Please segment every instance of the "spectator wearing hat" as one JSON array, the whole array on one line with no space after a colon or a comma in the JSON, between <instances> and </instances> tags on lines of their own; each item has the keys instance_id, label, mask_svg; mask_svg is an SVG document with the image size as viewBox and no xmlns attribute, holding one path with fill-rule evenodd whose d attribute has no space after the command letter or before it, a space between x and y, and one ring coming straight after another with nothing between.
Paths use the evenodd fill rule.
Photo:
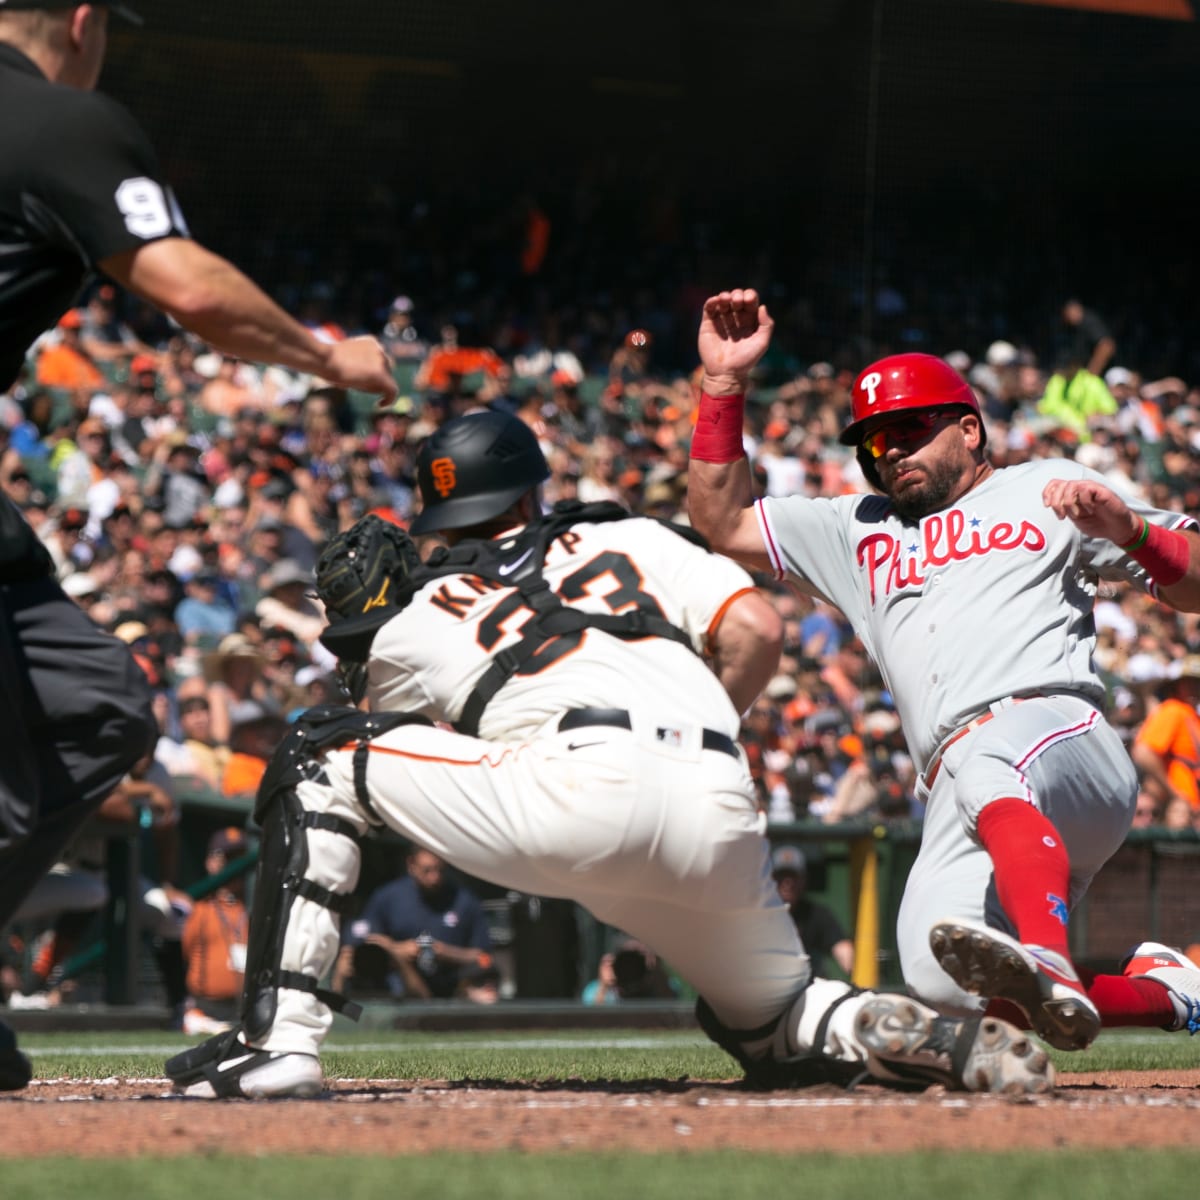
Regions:
<instances>
[{"instance_id":1,"label":"spectator wearing hat","mask_svg":"<svg viewBox=\"0 0 1200 1200\"><path fill-rule=\"evenodd\" d=\"M81 336L84 317L78 309L71 309L60 318L57 327L57 340L44 347L38 357L36 367L36 380L41 386L64 389L84 393L100 390L105 384L105 378L99 367L83 347Z\"/></svg>"},{"instance_id":2,"label":"spectator wearing hat","mask_svg":"<svg viewBox=\"0 0 1200 1200\"><path fill-rule=\"evenodd\" d=\"M138 337L131 327L118 316L117 291L111 284L105 283L95 289L82 312L81 342L84 350L97 363L136 360L135 356L148 357L153 365L155 357L154 350Z\"/></svg>"},{"instance_id":3,"label":"spectator wearing hat","mask_svg":"<svg viewBox=\"0 0 1200 1200\"><path fill-rule=\"evenodd\" d=\"M230 744L236 706L252 702L269 705L267 687L261 673L265 658L260 646L242 632L234 632L222 639L216 651L209 652L203 659L204 674L209 683L208 696L211 707L212 737L217 744Z\"/></svg>"},{"instance_id":4,"label":"spectator wearing hat","mask_svg":"<svg viewBox=\"0 0 1200 1200\"><path fill-rule=\"evenodd\" d=\"M209 894L195 902L182 930L182 946L185 963L188 997L183 1017L184 1034L209 1034L225 1031L235 1019L243 986L248 938L248 913L246 909L244 875L238 874L221 878L229 864L248 855L251 849L244 831L236 827L226 827L210 835L204 865Z\"/></svg>"},{"instance_id":5,"label":"spectator wearing hat","mask_svg":"<svg viewBox=\"0 0 1200 1200\"><path fill-rule=\"evenodd\" d=\"M812 964L813 975L831 978L828 959L832 959L848 978L853 973L856 947L831 909L808 894L808 866L806 856L798 846L781 844L772 853L772 872L780 898L788 909Z\"/></svg>"},{"instance_id":6,"label":"spectator wearing hat","mask_svg":"<svg viewBox=\"0 0 1200 1200\"><path fill-rule=\"evenodd\" d=\"M214 737L212 726L212 705L209 698L209 685L202 673L182 678L174 689L175 720L171 727L178 736L173 737L164 732L157 745L155 755L174 779L191 781L206 789L219 793L224 768L229 756L228 744L219 744ZM127 640L137 627L146 628L140 623L131 622L117 629L117 635Z\"/></svg>"},{"instance_id":7,"label":"spectator wearing hat","mask_svg":"<svg viewBox=\"0 0 1200 1200\"><path fill-rule=\"evenodd\" d=\"M200 449L183 430L177 430L164 437L156 447L144 480L144 489L147 494L157 494L161 500L164 524L181 529L189 525L210 500L211 495L199 462Z\"/></svg>"},{"instance_id":8,"label":"spectator wearing hat","mask_svg":"<svg viewBox=\"0 0 1200 1200\"><path fill-rule=\"evenodd\" d=\"M380 339L384 347L395 361L421 361L428 352L428 344L422 340L414 322L413 314L415 306L411 298L405 295L399 295L390 303L386 322L380 334Z\"/></svg>"},{"instance_id":9,"label":"spectator wearing hat","mask_svg":"<svg viewBox=\"0 0 1200 1200\"><path fill-rule=\"evenodd\" d=\"M1186 801L1193 813L1200 813L1200 716L1196 707L1200 699L1200 655L1189 655L1168 669L1167 676L1159 685L1161 701L1146 718L1136 736L1131 751L1132 759L1142 774L1143 788L1164 811L1176 798Z\"/></svg>"},{"instance_id":10,"label":"spectator wearing hat","mask_svg":"<svg viewBox=\"0 0 1200 1200\"><path fill-rule=\"evenodd\" d=\"M273 565L262 577L263 596L255 606L255 612L263 628L275 627L286 630L308 649L319 649L317 640L327 624L324 609L319 600L308 594L315 585L312 572L293 559L282 559Z\"/></svg>"},{"instance_id":11,"label":"spectator wearing hat","mask_svg":"<svg viewBox=\"0 0 1200 1200\"><path fill-rule=\"evenodd\" d=\"M85 508L69 506L57 510L52 518L39 533L55 564L57 577L61 580L76 570L84 570L91 563L93 556L91 546L85 536L89 515Z\"/></svg>"},{"instance_id":12,"label":"spectator wearing hat","mask_svg":"<svg viewBox=\"0 0 1200 1200\"><path fill-rule=\"evenodd\" d=\"M174 610L174 621L185 642L192 645L217 644L227 635L233 633L236 627L237 611L219 589L220 578L212 568L203 566L184 583L185 597Z\"/></svg>"},{"instance_id":13,"label":"spectator wearing hat","mask_svg":"<svg viewBox=\"0 0 1200 1200\"><path fill-rule=\"evenodd\" d=\"M110 435L107 425L100 418L88 417L79 424L74 437L75 450L63 456L57 468L56 479L57 498L61 504L83 508L88 506L90 489L105 478L107 464L111 456Z\"/></svg>"},{"instance_id":14,"label":"spectator wearing hat","mask_svg":"<svg viewBox=\"0 0 1200 1200\"><path fill-rule=\"evenodd\" d=\"M255 701L241 701L229 706L231 730L229 741L230 752L222 774L220 789L223 795L230 798L254 798L269 761L287 731L287 722L283 717L265 704Z\"/></svg>"}]
</instances>

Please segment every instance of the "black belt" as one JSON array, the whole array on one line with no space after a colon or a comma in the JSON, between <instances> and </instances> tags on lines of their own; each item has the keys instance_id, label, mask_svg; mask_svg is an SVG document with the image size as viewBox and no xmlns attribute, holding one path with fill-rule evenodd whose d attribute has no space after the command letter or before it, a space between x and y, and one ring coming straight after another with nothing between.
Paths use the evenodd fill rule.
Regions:
<instances>
[{"instance_id":1,"label":"black belt","mask_svg":"<svg viewBox=\"0 0 1200 1200\"><path fill-rule=\"evenodd\" d=\"M593 726L608 726L632 730L632 718L626 709L587 707L569 710L559 721L557 729L561 732ZM702 731L701 744L704 749L718 751L737 758L739 754L736 742L726 734L705 727ZM665 733L664 729L659 731L660 737Z\"/></svg>"}]
</instances>

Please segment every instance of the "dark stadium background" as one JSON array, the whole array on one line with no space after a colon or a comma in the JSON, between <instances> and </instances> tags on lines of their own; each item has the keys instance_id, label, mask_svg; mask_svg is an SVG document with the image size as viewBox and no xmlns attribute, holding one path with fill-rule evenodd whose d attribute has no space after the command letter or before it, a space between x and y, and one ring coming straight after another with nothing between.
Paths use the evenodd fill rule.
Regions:
<instances>
[{"instance_id":1,"label":"dark stadium background","mask_svg":"<svg viewBox=\"0 0 1200 1200\"><path fill-rule=\"evenodd\" d=\"M236 260L293 307L327 283L340 317L371 329L392 294L411 293L426 334L445 316L474 317L483 337L506 308L558 314L566 325L608 312L614 331L657 314L662 365L692 366L695 304L712 288L749 282L767 293L784 329L779 341L801 360L856 358L897 345L978 355L1000 335L1048 353L1054 316L1065 294L1077 293L1114 325L1120 363L1195 380L1200 361L1195 283L1197 185L1200 181L1200 24L991 0L677 0L343 3L219 0L185 6L142 0L146 29L115 32L103 88L128 102L147 124L197 236ZM516 273L522 205L531 198L552 218L551 253L535 279ZM867 280L892 283L910 305L903 317L884 318L860 302ZM1145 0L1139 11L1189 9L1181 0Z\"/></svg>"}]
</instances>

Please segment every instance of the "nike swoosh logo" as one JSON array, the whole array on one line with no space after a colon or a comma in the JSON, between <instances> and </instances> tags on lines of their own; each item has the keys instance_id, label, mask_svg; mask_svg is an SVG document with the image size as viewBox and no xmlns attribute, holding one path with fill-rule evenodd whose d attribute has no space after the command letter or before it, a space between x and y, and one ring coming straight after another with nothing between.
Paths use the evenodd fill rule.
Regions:
<instances>
[{"instance_id":1,"label":"nike swoosh logo","mask_svg":"<svg viewBox=\"0 0 1200 1200\"><path fill-rule=\"evenodd\" d=\"M227 1060L219 1063L217 1069L222 1072L227 1071L245 1062L250 1061L254 1056L253 1052L239 1057L235 1059Z\"/></svg>"},{"instance_id":2,"label":"nike swoosh logo","mask_svg":"<svg viewBox=\"0 0 1200 1200\"><path fill-rule=\"evenodd\" d=\"M568 743L567 747L568 751L572 751L597 745L604 744L602 740L585 743Z\"/></svg>"},{"instance_id":3,"label":"nike swoosh logo","mask_svg":"<svg viewBox=\"0 0 1200 1200\"><path fill-rule=\"evenodd\" d=\"M520 568L530 557L533 553L533 548L527 551L519 558L512 563L500 565L497 570L499 575L504 576L511 574Z\"/></svg>"}]
</instances>

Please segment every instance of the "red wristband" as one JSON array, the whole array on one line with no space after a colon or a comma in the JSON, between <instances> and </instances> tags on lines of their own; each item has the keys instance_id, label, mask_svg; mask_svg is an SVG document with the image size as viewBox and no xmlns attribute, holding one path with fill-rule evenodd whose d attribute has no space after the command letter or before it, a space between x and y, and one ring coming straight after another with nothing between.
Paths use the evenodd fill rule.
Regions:
<instances>
[{"instance_id":1,"label":"red wristband","mask_svg":"<svg viewBox=\"0 0 1200 1200\"><path fill-rule=\"evenodd\" d=\"M1184 578L1189 564L1190 550L1188 539L1181 533L1148 523L1149 533L1143 546L1128 555L1144 568L1158 586L1170 586L1179 582Z\"/></svg>"},{"instance_id":2,"label":"red wristband","mask_svg":"<svg viewBox=\"0 0 1200 1200\"><path fill-rule=\"evenodd\" d=\"M696 425L691 442L690 457L695 460L719 464L735 462L744 456L743 434L745 394L736 394L714 397L702 392L698 408Z\"/></svg>"}]
</instances>

